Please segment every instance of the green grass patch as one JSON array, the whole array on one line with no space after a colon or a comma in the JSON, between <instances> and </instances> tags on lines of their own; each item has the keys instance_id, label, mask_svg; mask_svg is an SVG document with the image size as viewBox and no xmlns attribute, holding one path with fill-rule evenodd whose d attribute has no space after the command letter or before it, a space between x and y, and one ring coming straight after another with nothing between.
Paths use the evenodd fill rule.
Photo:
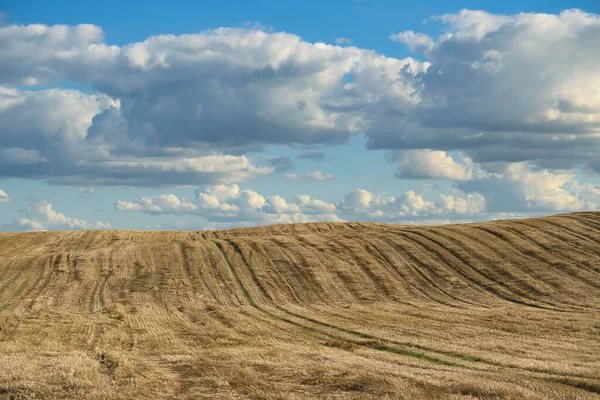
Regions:
<instances>
[{"instance_id":1,"label":"green grass patch","mask_svg":"<svg viewBox=\"0 0 600 400\"><path fill-rule=\"evenodd\" d=\"M13 294L12 297L13 299L19 296L23 291L26 287L28 283L28 280L25 280Z\"/></svg>"},{"instance_id":2,"label":"green grass patch","mask_svg":"<svg viewBox=\"0 0 600 400\"><path fill-rule=\"evenodd\" d=\"M365 346L378 350L385 351L397 354L411 357L435 364L449 366L458 366L458 364L430 356L420 352L416 352L408 350L389 346L382 343L370 343Z\"/></svg>"},{"instance_id":3,"label":"green grass patch","mask_svg":"<svg viewBox=\"0 0 600 400\"><path fill-rule=\"evenodd\" d=\"M11 285L14 280L10 280L6 282L1 286L0 287L0 295Z\"/></svg>"}]
</instances>

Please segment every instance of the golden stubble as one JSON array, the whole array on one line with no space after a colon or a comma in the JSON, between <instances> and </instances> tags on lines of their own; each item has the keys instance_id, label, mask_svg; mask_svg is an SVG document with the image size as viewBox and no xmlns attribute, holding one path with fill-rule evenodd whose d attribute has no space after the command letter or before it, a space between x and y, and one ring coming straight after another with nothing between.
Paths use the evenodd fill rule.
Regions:
<instances>
[{"instance_id":1,"label":"golden stubble","mask_svg":"<svg viewBox=\"0 0 600 400\"><path fill-rule=\"evenodd\" d=\"M600 213L579 213L534 219L429 227L358 223L315 223L203 232L90 231L0 234L0 398L99 399L214 399L370 399L600 399Z\"/></svg>"}]
</instances>

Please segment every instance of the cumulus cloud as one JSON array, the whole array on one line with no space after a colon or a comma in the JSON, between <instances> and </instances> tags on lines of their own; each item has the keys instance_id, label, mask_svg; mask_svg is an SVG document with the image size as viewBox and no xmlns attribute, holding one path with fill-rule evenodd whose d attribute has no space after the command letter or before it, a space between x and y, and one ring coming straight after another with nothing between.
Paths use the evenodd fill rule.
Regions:
<instances>
[{"instance_id":1,"label":"cumulus cloud","mask_svg":"<svg viewBox=\"0 0 600 400\"><path fill-rule=\"evenodd\" d=\"M267 224L301 222L358 220L363 221L396 222L440 220L442 218L460 219L484 217L486 204L483 195L476 193L464 193L456 189L449 193L443 193L432 199L427 199L414 191L408 191L398 197L372 193L361 188L347 194L340 202L335 203L313 198L307 195L297 195L287 199L279 195L265 196L251 190L242 190L235 185L219 185L202 190L197 190L193 199L181 199L171 193L150 197L145 197L132 201L118 201L115 205L116 209L125 212L140 212L151 215L193 215L201 217L205 226L225 228L234 226L263 225Z\"/></svg>"},{"instance_id":2,"label":"cumulus cloud","mask_svg":"<svg viewBox=\"0 0 600 400\"><path fill-rule=\"evenodd\" d=\"M109 223L97 221L91 223L78 218L69 217L64 214L54 210L52 204L49 203L43 200L36 200L27 204L26 208L27 214L34 215L39 222L48 227L59 229L109 229L112 227Z\"/></svg>"},{"instance_id":3,"label":"cumulus cloud","mask_svg":"<svg viewBox=\"0 0 600 400\"><path fill-rule=\"evenodd\" d=\"M180 215L194 215L202 217L205 222L211 226L227 227L245 225L259 225L281 223L321 221L335 221L340 219L334 214L336 208L334 204L311 198L305 195L298 195L289 201L278 195L266 197L252 190L241 190L237 184L231 185L217 185L204 190L196 190L193 200L181 199L172 194L166 194L150 197L145 197L132 201L119 201L114 205L117 210L127 212L135 211L153 215L165 214Z\"/></svg>"},{"instance_id":4,"label":"cumulus cloud","mask_svg":"<svg viewBox=\"0 0 600 400\"><path fill-rule=\"evenodd\" d=\"M26 217L0 224L0 231L20 231L43 230L89 230L112 229L111 225L106 222L89 222L82 219L70 217L62 213L55 210L51 204L43 200L32 200L27 202L23 210L22 210Z\"/></svg>"},{"instance_id":5,"label":"cumulus cloud","mask_svg":"<svg viewBox=\"0 0 600 400\"><path fill-rule=\"evenodd\" d=\"M462 181L469 180L473 177L473 172L471 168L472 162L467 158L463 158L461 163L455 161L450 155L443 151L421 150L408 150L396 153L396 158L400 165L400 170L395 174L399 177L413 179L445 179Z\"/></svg>"},{"instance_id":6,"label":"cumulus cloud","mask_svg":"<svg viewBox=\"0 0 600 400\"><path fill-rule=\"evenodd\" d=\"M14 199L8 196L6 192L0 189L0 204L6 204L14 202Z\"/></svg>"},{"instance_id":7,"label":"cumulus cloud","mask_svg":"<svg viewBox=\"0 0 600 400\"><path fill-rule=\"evenodd\" d=\"M509 212L542 211L550 212L565 211L574 211L600 208L600 187L592 184L581 184L574 173L568 171L554 172L547 169L540 169L526 163L512 163L506 165L495 172L489 173L479 179L460 183L456 186L463 191L475 191L483 194L488 202L488 212Z\"/></svg>"},{"instance_id":8,"label":"cumulus cloud","mask_svg":"<svg viewBox=\"0 0 600 400\"><path fill-rule=\"evenodd\" d=\"M180 214L189 213L197 209L196 205L190 203L185 200L181 200L172 194L163 194L152 198L144 197L135 202L130 202L118 201L115 206L119 211L142 211L149 214L159 214L163 213Z\"/></svg>"},{"instance_id":9,"label":"cumulus cloud","mask_svg":"<svg viewBox=\"0 0 600 400\"><path fill-rule=\"evenodd\" d=\"M48 229L39 222L25 218L21 218L16 220L0 224L0 231L9 232L37 231L44 231Z\"/></svg>"},{"instance_id":10,"label":"cumulus cloud","mask_svg":"<svg viewBox=\"0 0 600 400\"><path fill-rule=\"evenodd\" d=\"M263 149L269 145L329 145L344 143L351 134L363 132L369 118L365 111L381 97L403 103L414 102L410 80L400 80L399 75L411 76L424 71L424 65L413 59L400 60L383 56L369 50L306 42L292 34L254 29L222 28L189 35L163 35L150 37L142 42L119 46L106 45L101 28L90 25L67 26L28 25L0 27L0 84L8 85L0 89L0 150L7 150L0 168L1 175L48 179L55 183L144 186L235 182L274 171L249 165L245 174L180 167L205 156L241 157L246 153ZM39 85L48 86L65 80L95 89L94 94L58 89L36 90ZM15 89L15 85L32 85L32 90ZM351 74L354 84L344 78Z\"/></svg>"},{"instance_id":11,"label":"cumulus cloud","mask_svg":"<svg viewBox=\"0 0 600 400\"><path fill-rule=\"evenodd\" d=\"M396 109L391 105L368 130L370 148L427 149L446 151L460 149L476 162L516 162L527 161L550 168L572 167L586 164L592 167L598 153L600 126L599 70L596 66L600 59L600 16L577 10L566 10L557 15L526 13L509 16L495 15L480 11L465 10L436 18L445 25L446 32L436 39L410 31L392 35L393 39L422 54L430 64L426 72L414 77L423 89L419 91L420 102L409 111Z\"/></svg>"},{"instance_id":12,"label":"cumulus cloud","mask_svg":"<svg viewBox=\"0 0 600 400\"><path fill-rule=\"evenodd\" d=\"M244 181L253 177L272 173L275 168L256 166L244 155L227 155L199 149L195 152L184 148L162 147L151 149L139 143L120 140L120 125L106 125L99 113L103 110L114 110L120 106L119 102L104 95L86 94L73 90L56 89L29 91L0 87L0 176L40 179L47 179L54 183L79 185L91 182L101 185L157 186ZM102 136L93 125L95 120L97 125L103 125L102 132L110 133L110 137Z\"/></svg>"},{"instance_id":13,"label":"cumulus cloud","mask_svg":"<svg viewBox=\"0 0 600 400\"><path fill-rule=\"evenodd\" d=\"M389 37L419 54L424 61L394 58L356 47L310 43L293 34L255 29L223 28L187 35L161 35L121 46L106 45L101 28L91 25L67 26L0 26L0 133L0 177L44 179L54 183L82 186L118 185L159 187L187 185L227 185L278 172L287 172L294 166L288 157L252 158L248 155L272 146L319 148L344 143L353 134L366 134L368 148L393 150L399 168L397 174L400 178L453 180L458 191L432 198L410 191L397 198L366 192L356 192L323 215L390 220L409 217L446 219L445 214L466 216L484 209L490 212L584 209L598 205L596 186L579 182L574 169L600 172L600 69L600 16L570 9L555 15L530 13L496 15L480 11L463 11L434 18L444 26L439 36L410 31L395 33ZM250 191L240 191L226 195L205 190L192 199L173 199L169 194L122 203L123 210L182 214L212 212L224 219L241 217L261 221L262 215L307 218L300 199L267 198ZM319 181L332 176L315 170L307 175L287 174L288 179ZM46 89L65 80L86 88L86 93L78 90ZM324 160L322 152L306 152L297 159Z\"/></svg>"},{"instance_id":14,"label":"cumulus cloud","mask_svg":"<svg viewBox=\"0 0 600 400\"><path fill-rule=\"evenodd\" d=\"M433 39L428 35L414 32L409 30L395 34L390 35L390 39L394 41L400 42L406 45L410 50L415 51L428 51L433 47L435 43Z\"/></svg>"},{"instance_id":15,"label":"cumulus cloud","mask_svg":"<svg viewBox=\"0 0 600 400\"><path fill-rule=\"evenodd\" d=\"M285 177L292 181L301 181L305 180L320 181L329 180L334 177L328 173L324 173L320 171L316 170L305 174L286 174Z\"/></svg>"},{"instance_id":16,"label":"cumulus cloud","mask_svg":"<svg viewBox=\"0 0 600 400\"><path fill-rule=\"evenodd\" d=\"M344 196L344 201L340 207L346 219L353 220L359 220L389 222L399 222L409 220L418 220L437 219L441 216L457 220L467 217L481 217L485 211L486 207L485 198L479 193L465 193L458 191L454 194L440 194L438 198L429 200L412 190L407 191L403 195L398 197L375 194L363 189L358 189Z\"/></svg>"}]
</instances>

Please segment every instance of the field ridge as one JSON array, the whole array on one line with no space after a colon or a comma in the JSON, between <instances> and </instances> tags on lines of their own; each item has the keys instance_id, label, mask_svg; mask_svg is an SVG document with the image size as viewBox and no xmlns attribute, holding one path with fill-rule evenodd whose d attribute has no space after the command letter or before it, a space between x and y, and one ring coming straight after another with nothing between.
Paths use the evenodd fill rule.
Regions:
<instances>
[{"instance_id":1,"label":"field ridge","mask_svg":"<svg viewBox=\"0 0 600 400\"><path fill-rule=\"evenodd\" d=\"M438 226L397 225L376 223L308 223L198 232L98 231L0 233L0 398L322 398L575 399L600 398L600 212L585 212L536 218Z\"/></svg>"}]
</instances>

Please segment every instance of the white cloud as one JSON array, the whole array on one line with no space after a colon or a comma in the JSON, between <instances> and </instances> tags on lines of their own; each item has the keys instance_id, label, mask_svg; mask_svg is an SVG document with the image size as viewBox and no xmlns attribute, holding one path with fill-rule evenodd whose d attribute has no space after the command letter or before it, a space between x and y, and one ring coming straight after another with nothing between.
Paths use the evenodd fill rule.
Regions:
<instances>
[{"instance_id":1,"label":"white cloud","mask_svg":"<svg viewBox=\"0 0 600 400\"><path fill-rule=\"evenodd\" d=\"M387 196L380 194L375 194L363 189L358 189L345 196L344 201L340 206L344 219L389 222L399 222L409 220L422 220L437 219L444 217L459 220L469 216L476 217L481 217L485 211L485 198L477 193L465 193L458 191L452 195L440 194L438 198L429 200L411 189L399 197Z\"/></svg>"},{"instance_id":2,"label":"white cloud","mask_svg":"<svg viewBox=\"0 0 600 400\"><path fill-rule=\"evenodd\" d=\"M335 203L312 198L307 195L297 195L289 199L276 195L265 197L251 190L242 190L236 185L219 185L203 190L198 190L193 200L180 199L172 194L141 198L134 201L120 201L115 204L116 209L126 212L141 212L152 215L164 214L181 215L195 215L202 218L205 226L225 228L236 226L260 225L280 223L353 220L391 222L438 220L443 217L454 219L483 218L485 210L485 199L478 193L467 194L455 189L453 193L439 195L437 199L429 200L411 190L397 198L369 192L361 188L347 194L341 202Z\"/></svg>"},{"instance_id":3,"label":"white cloud","mask_svg":"<svg viewBox=\"0 0 600 400\"><path fill-rule=\"evenodd\" d=\"M335 214L336 207L334 204L311 198L306 195L298 195L289 201L278 195L265 197L253 190L241 190L238 185L218 185L202 190L197 190L193 200L181 200L172 194L141 198L134 201L119 201L115 204L115 208L121 211L135 211L153 215L161 214L194 215L202 217L206 226L224 227L319 221L336 221L341 219Z\"/></svg>"},{"instance_id":4,"label":"white cloud","mask_svg":"<svg viewBox=\"0 0 600 400\"><path fill-rule=\"evenodd\" d=\"M400 165L400 169L397 174L398 177L414 179L432 179L469 180L473 178L472 163L470 159L463 157L461 164L456 162L450 155L443 151L421 150L409 150L396 153L396 157Z\"/></svg>"},{"instance_id":5,"label":"white cloud","mask_svg":"<svg viewBox=\"0 0 600 400\"><path fill-rule=\"evenodd\" d=\"M516 185L522 196L524 203L527 208L541 209L547 209L555 211L566 210L577 210L583 208L584 204L583 199L579 198L565 187L575 179L574 174L568 173L553 173L547 170L535 171L529 170L524 163L511 164L500 178Z\"/></svg>"},{"instance_id":6,"label":"white cloud","mask_svg":"<svg viewBox=\"0 0 600 400\"><path fill-rule=\"evenodd\" d=\"M165 147L149 149L139 143L121 141L119 124L107 126L105 122L96 122L111 133L110 137L99 136L95 130L90 129L102 110L115 110L120 107L120 103L103 95L88 95L72 90L55 89L35 91L26 91L0 87L0 174L25 178L46 178L54 183L81 184L145 186L164 186L180 184L194 184L224 182L241 182L253 177L272 173L275 168L255 166L245 155L206 154L208 150L190 151L184 148Z\"/></svg>"},{"instance_id":7,"label":"white cloud","mask_svg":"<svg viewBox=\"0 0 600 400\"><path fill-rule=\"evenodd\" d=\"M26 210L29 215L35 216L35 220L47 227L59 229L111 229L111 225L108 223L99 221L91 223L78 218L69 217L61 213L54 210L52 204L42 200L30 201L26 206Z\"/></svg>"},{"instance_id":8,"label":"white cloud","mask_svg":"<svg viewBox=\"0 0 600 400\"><path fill-rule=\"evenodd\" d=\"M14 199L8 196L6 192L0 189L0 204L6 204L14 202Z\"/></svg>"},{"instance_id":9,"label":"white cloud","mask_svg":"<svg viewBox=\"0 0 600 400\"><path fill-rule=\"evenodd\" d=\"M23 211L28 217L0 224L0 231L20 231L43 230L89 230L112 229L111 225L106 222L89 222L82 219L70 217L62 213L56 211L51 204L43 200L31 200L25 206Z\"/></svg>"},{"instance_id":10,"label":"white cloud","mask_svg":"<svg viewBox=\"0 0 600 400\"><path fill-rule=\"evenodd\" d=\"M329 180L334 177L328 173L324 173L320 171L316 170L303 175L293 173L284 175L286 178L293 181L300 181L305 180L320 181Z\"/></svg>"},{"instance_id":11,"label":"white cloud","mask_svg":"<svg viewBox=\"0 0 600 400\"><path fill-rule=\"evenodd\" d=\"M438 206L442 210L448 212L453 212L460 215L482 215L485 211L486 205L485 198L480 193L470 193L460 197L455 197L452 195L441 194Z\"/></svg>"},{"instance_id":12,"label":"white cloud","mask_svg":"<svg viewBox=\"0 0 600 400\"><path fill-rule=\"evenodd\" d=\"M600 71L597 67L600 60L600 16L577 10L566 10L557 15L528 13L506 16L477 11L464 10L437 18L445 25L446 31L437 38L409 31L391 35L393 39L422 54L430 64L426 72L415 77L414 87L419 87L419 104L408 110L390 105L386 108L379 108L367 133L370 148L407 149L459 150L476 162L515 162L528 161L545 168L559 169L586 165L600 171L600 165L595 164L600 146Z\"/></svg>"},{"instance_id":13,"label":"white cloud","mask_svg":"<svg viewBox=\"0 0 600 400\"><path fill-rule=\"evenodd\" d=\"M120 47L105 45L101 28L93 26L11 26L0 28L0 75L6 84L51 84L62 79L92 87L105 95L61 94L74 100L43 101L44 95L20 94L0 101L19 111L18 101L31 113L15 112L13 118L0 121L5 130L0 148L18 147L38 152L54 164L59 147L96 150L95 154L128 162L127 175L145 169L146 157L174 158L165 149L186 149L188 159L212 154L237 155L272 144L334 144L344 142L350 134L366 132L371 148L460 151L475 161L532 161L543 167L587 164L598 171L600 100L599 56L600 16L570 9L557 15L528 13L506 16L466 10L436 18L445 25L445 32L436 38L409 30L390 37L423 54L428 62L387 57L365 49L304 42L293 34L252 29L222 28L191 35L160 35ZM99 172L105 184L149 185L148 180ZM25 136L40 138L38 148L29 149ZM24 170L3 168L5 174L22 175ZM184 175L181 183L199 184ZM42 91L46 97L59 97L59 93ZM48 139L52 136L62 138L58 145ZM207 174L202 183L211 183L212 174ZM78 180L93 180L85 172ZM183 175L175 168L173 176Z\"/></svg>"},{"instance_id":14,"label":"white cloud","mask_svg":"<svg viewBox=\"0 0 600 400\"><path fill-rule=\"evenodd\" d=\"M21 218L16 220L0 224L0 231L9 232L35 231L43 231L47 230L45 226L40 223L36 221L25 218Z\"/></svg>"},{"instance_id":15,"label":"white cloud","mask_svg":"<svg viewBox=\"0 0 600 400\"><path fill-rule=\"evenodd\" d=\"M390 39L394 41L400 42L404 44L413 51L429 51L433 47L435 43L433 39L429 36L425 34L418 33L409 30L395 34L390 35Z\"/></svg>"},{"instance_id":16,"label":"white cloud","mask_svg":"<svg viewBox=\"0 0 600 400\"><path fill-rule=\"evenodd\" d=\"M409 78L425 70L417 60L388 58L369 50L305 42L293 34L247 29L222 28L191 35L161 35L120 47L105 45L100 27L84 25L74 27L31 25L0 28L0 84L50 85L65 79L96 90L96 95L58 89L26 91L5 87L0 90L0 149L20 148L38 155L37 160L47 160L45 167L15 168L13 164L0 166L0 175L50 179L53 183L142 186L239 182L273 170L247 165L247 172L196 171L195 161L205 157L237 157L236 162L243 163L243 153L260 150L269 145L326 145L344 143L351 134L362 132L368 123L367 109L384 97L400 104L413 104L416 98ZM313 175L312 179L322 179L326 176ZM351 75L353 84L344 78Z\"/></svg>"},{"instance_id":17,"label":"white cloud","mask_svg":"<svg viewBox=\"0 0 600 400\"><path fill-rule=\"evenodd\" d=\"M123 209L160 213L210 215L222 221L300 220L310 218L362 218L382 220L465 217L484 209L488 212L561 211L592 208L598 204L597 187L577 180L575 168L600 172L600 52L600 16L571 9L556 15L528 13L507 16L464 10L436 18L445 26L439 36L407 31L390 36L420 54L426 61L392 58L364 49L306 42L294 34L253 29L222 28L189 35L162 35L122 46L107 46L99 26L1 26L0 32L0 109L0 176L50 180L54 184L93 185L166 186L227 184L220 189L214 186L189 200L164 195L120 203ZM460 191L433 196L409 191L396 198L365 191L352 192L345 201L331 203L300 197L289 199L244 191L230 184L291 169L291 161L284 157L251 159L248 155L273 145L317 148L342 143L354 134L366 134L369 148L395 150L401 178L453 180ZM47 87L67 80L96 93L60 89L22 90L20 86ZM332 176L315 170L307 175L287 174L289 180L325 180Z\"/></svg>"},{"instance_id":18,"label":"white cloud","mask_svg":"<svg viewBox=\"0 0 600 400\"><path fill-rule=\"evenodd\" d=\"M159 214L163 213L182 214L190 213L197 209L197 206L179 198L172 194L164 194L150 198L148 197L143 197L136 202L132 202L118 201L115 206L119 211L142 211L149 214Z\"/></svg>"},{"instance_id":19,"label":"white cloud","mask_svg":"<svg viewBox=\"0 0 600 400\"><path fill-rule=\"evenodd\" d=\"M600 208L600 186L589 184L581 184L574 173L569 171L555 172L545 169L536 169L529 164L524 162L507 164L499 170L485 175L473 181L459 183L457 187L465 191L482 193L488 202L488 212L508 212L541 211L550 212L587 210Z\"/></svg>"}]
</instances>

